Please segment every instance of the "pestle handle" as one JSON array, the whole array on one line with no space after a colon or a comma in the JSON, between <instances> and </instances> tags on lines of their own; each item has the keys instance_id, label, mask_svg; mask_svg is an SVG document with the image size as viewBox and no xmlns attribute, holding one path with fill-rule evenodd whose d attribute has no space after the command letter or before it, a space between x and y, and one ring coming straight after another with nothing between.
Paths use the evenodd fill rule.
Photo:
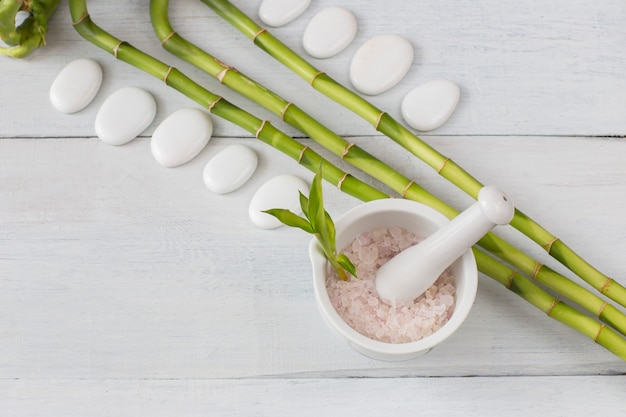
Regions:
<instances>
[{"instance_id":1,"label":"pestle handle","mask_svg":"<svg viewBox=\"0 0 626 417\"><path fill-rule=\"evenodd\" d=\"M406 249L397 255L379 269L376 274L376 287L380 297L385 301L392 304L399 302L408 302L416 298L429 288L444 271L496 225L505 225L512 219L515 209L508 196L495 187L483 187L479 193L477 202L461 213L450 222L416 245Z\"/></svg>"}]
</instances>

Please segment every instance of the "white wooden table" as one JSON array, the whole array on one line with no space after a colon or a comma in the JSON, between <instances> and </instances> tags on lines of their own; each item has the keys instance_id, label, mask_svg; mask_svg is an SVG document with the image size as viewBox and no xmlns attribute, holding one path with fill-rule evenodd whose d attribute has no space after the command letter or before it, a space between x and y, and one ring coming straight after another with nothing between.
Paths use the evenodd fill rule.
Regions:
<instances>
[{"instance_id":1,"label":"white wooden table","mask_svg":"<svg viewBox=\"0 0 626 417\"><path fill-rule=\"evenodd\" d=\"M365 358L340 341L326 328L315 307L306 249L310 237L294 229L260 230L247 217L248 201L259 186L274 175L292 173L310 181L312 174L237 127L214 117L215 133L208 147L193 162L170 170L157 164L150 153L150 133L171 113L194 102L83 40L72 29L66 0L51 21L48 45L24 60L0 59L0 416L31 416L382 415L393 413L455 416L623 415L626 389L626 364L585 337L551 319L489 278L481 275L478 296L468 321L452 338L426 356L407 362L387 363ZM459 83L463 97L449 122L423 138L486 183L502 186L523 209L604 272L626 285L624 272L626 189L626 4L622 0L529 2L493 0L387 1L383 2L314 0L308 10L293 23L271 31L302 55L301 36L310 17L329 5L342 5L356 13L360 32L348 49L332 59L310 61L345 84L349 63L358 46L374 35L392 32L407 37L414 46L417 58L403 82L371 101L398 118L401 98L413 87L430 79L447 78ZM362 120L327 100L256 47L197 0L171 0L171 21L177 31L218 57L299 104L338 133L364 147L462 210L471 200ZM92 19L106 30L165 61L260 117L266 118L314 148L315 144L252 103L235 96L214 80L162 50L149 22L148 2L89 1ZM132 85L147 89L158 101L157 119L138 139L121 147L109 146L96 139L93 126L98 107L115 89ZM104 69L103 87L89 107L73 115L59 114L49 103L47 90L62 66L82 56L96 59ZM202 182L202 168L212 156L231 143L244 143L257 151L261 162L251 181L231 195L212 195ZM335 216L360 203L326 184L327 209ZM552 265L540 248L507 228L500 232L528 253ZM236 1L237 6L256 17L259 0Z\"/></svg>"}]
</instances>

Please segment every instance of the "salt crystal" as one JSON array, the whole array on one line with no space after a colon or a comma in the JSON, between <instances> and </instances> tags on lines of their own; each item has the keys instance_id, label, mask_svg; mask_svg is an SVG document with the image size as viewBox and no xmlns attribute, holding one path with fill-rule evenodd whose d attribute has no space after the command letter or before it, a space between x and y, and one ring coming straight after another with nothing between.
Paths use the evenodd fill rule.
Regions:
<instances>
[{"instance_id":1,"label":"salt crystal","mask_svg":"<svg viewBox=\"0 0 626 417\"><path fill-rule=\"evenodd\" d=\"M414 241L406 236L402 236L402 238L398 241L398 245L401 251L402 250L403 250L414 245Z\"/></svg>"},{"instance_id":2,"label":"salt crystal","mask_svg":"<svg viewBox=\"0 0 626 417\"><path fill-rule=\"evenodd\" d=\"M377 227L371 231L371 234L372 238L377 239L387 234L387 230L385 228L381 227Z\"/></svg>"},{"instance_id":3,"label":"salt crystal","mask_svg":"<svg viewBox=\"0 0 626 417\"><path fill-rule=\"evenodd\" d=\"M361 245L369 244L371 240L367 234L361 234L356 237L355 242L357 242Z\"/></svg>"},{"instance_id":4,"label":"salt crystal","mask_svg":"<svg viewBox=\"0 0 626 417\"><path fill-rule=\"evenodd\" d=\"M375 275L377 268L399 253L402 245L412 246L422 238L404 229L393 227L388 229L380 228L358 235L342 252L351 259L357 269L358 278L351 277L346 281L339 280L332 270L327 276L326 285L331 302L343 320L357 331L372 339L390 343L406 343L422 339L437 331L448 321L453 312L455 291L454 278L448 271L444 272L427 292L411 302L395 306L390 306L379 299L375 289ZM382 247L390 242L392 246L386 246Z\"/></svg>"},{"instance_id":5,"label":"salt crystal","mask_svg":"<svg viewBox=\"0 0 626 417\"><path fill-rule=\"evenodd\" d=\"M447 294L443 294L445 295L442 295L441 300L442 303L447 306L451 306L453 304L454 300L454 299L451 295Z\"/></svg>"},{"instance_id":6,"label":"salt crystal","mask_svg":"<svg viewBox=\"0 0 626 417\"><path fill-rule=\"evenodd\" d=\"M403 234L402 229L398 227L390 227L389 230L389 232L391 236L394 240L399 240Z\"/></svg>"}]
</instances>

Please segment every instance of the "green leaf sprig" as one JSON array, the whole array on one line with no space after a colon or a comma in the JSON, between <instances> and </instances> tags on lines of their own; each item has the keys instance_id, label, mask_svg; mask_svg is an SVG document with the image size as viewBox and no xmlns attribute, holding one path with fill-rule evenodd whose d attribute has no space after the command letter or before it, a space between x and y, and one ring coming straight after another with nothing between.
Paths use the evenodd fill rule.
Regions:
<instances>
[{"instance_id":1,"label":"green leaf sprig","mask_svg":"<svg viewBox=\"0 0 626 417\"><path fill-rule=\"evenodd\" d=\"M328 212L324 209L322 189L322 168L321 164L313 179L308 199L301 191L299 201L304 218L287 209L276 208L263 211L273 216L287 226L300 228L306 232L314 235L320 244L326 257L337 273L340 280L347 280L348 273L356 277L357 275L356 268L347 256L341 253L337 253L336 242L336 232L334 223Z\"/></svg>"}]
</instances>

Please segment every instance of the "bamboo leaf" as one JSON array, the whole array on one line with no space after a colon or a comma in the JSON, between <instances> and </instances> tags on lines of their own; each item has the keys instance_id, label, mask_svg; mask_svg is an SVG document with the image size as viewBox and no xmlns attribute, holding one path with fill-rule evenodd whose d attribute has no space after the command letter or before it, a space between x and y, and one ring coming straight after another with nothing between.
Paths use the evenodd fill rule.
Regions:
<instances>
[{"instance_id":1,"label":"bamboo leaf","mask_svg":"<svg viewBox=\"0 0 626 417\"><path fill-rule=\"evenodd\" d=\"M337 256L337 262L342 268L355 277L357 277L357 273L356 268L352 262L350 260L345 254L342 253Z\"/></svg>"},{"instance_id":2,"label":"bamboo leaf","mask_svg":"<svg viewBox=\"0 0 626 417\"><path fill-rule=\"evenodd\" d=\"M348 279L348 275L345 269L338 263L336 258L328 258L331 265L336 272L339 279L343 281L345 281Z\"/></svg>"},{"instance_id":3,"label":"bamboo leaf","mask_svg":"<svg viewBox=\"0 0 626 417\"><path fill-rule=\"evenodd\" d=\"M315 221L314 225L317 232L329 248L333 257L335 254L335 244L334 240L335 230L332 220L328 221L329 217L324 208L322 188L322 182L321 165L319 170L316 174L312 184L310 202L310 206L314 194L317 201L316 208L310 213L310 217L311 222Z\"/></svg>"},{"instance_id":4,"label":"bamboo leaf","mask_svg":"<svg viewBox=\"0 0 626 417\"><path fill-rule=\"evenodd\" d=\"M322 188L322 168L320 164L318 171L314 177L310 188L310 192L308 200L308 218L314 230L321 233L320 226L325 222L324 215Z\"/></svg>"},{"instance_id":5,"label":"bamboo leaf","mask_svg":"<svg viewBox=\"0 0 626 417\"><path fill-rule=\"evenodd\" d=\"M309 207L309 200L300 190L299 195L300 206L304 215L308 218L309 216L308 211L309 213L308 205Z\"/></svg>"},{"instance_id":6,"label":"bamboo leaf","mask_svg":"<svg viewBox=\"0 0 626 417\"><path fill-rule=\"evenodd\" d=\"M264 212L271 215L275 217L284 224L291 227L296 227L301 229L309 233L313 234L314 230L309 221L297 215L289 210L276 208L274 209L265 210Z\"/></svg>"},{"instance_id":7,"label":"bamboo leaf","mask_svg":"<svg viewBox=\"0 0 626 417\"><path fill-rule=\"evenodd\" d=\"M336 229L333 221L330 215L326 211L324 212L325 218L324 226L325 225L328 242L334 254L337 252L336 247Z\"/></svg>"}]
</instances>

